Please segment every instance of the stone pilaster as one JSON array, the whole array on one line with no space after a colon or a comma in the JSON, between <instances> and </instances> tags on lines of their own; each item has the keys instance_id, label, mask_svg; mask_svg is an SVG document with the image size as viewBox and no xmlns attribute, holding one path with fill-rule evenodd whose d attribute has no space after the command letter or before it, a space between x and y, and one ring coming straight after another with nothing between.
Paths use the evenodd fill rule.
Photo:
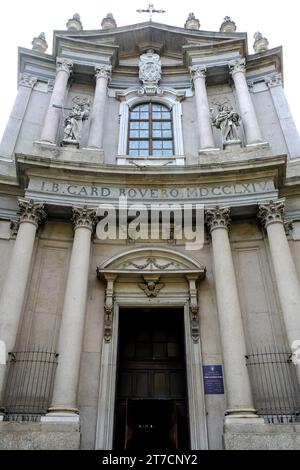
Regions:
<instances>
[{"instance_id":1,"label":"stone pilaster","mask_svg":"<svg viewBox=\"0 0 300 470\"><path fill-rule=\"evenodd\" d=\"M95 68L95 74L96 82L95 93L91 116L91 120L89 136L88 141L88 148L92 148L100 150L104 149L103 148L103 136L105 116L106 103L107 93L107 85L110 79L111 75L112 67L109 65L100 65Z\"/></svg>"},{"instance_id":2,"label":"stone pilaster","mask_svg":"<svg viewBox=\"0 0 300 470\"><path fill-rule=\"evenodd\" d=\"M57 63L56 76L53 90L48 109L46 115L42 132L41 140L52 144L56 144L57 140L58 127L60 122L63 107L69 78L72 72L73 67L73 63L69 60L62 58L58 58Z\"/></svg>"},{"instance_id":3,"label":"stone pilaster","mask_svg":"<svg viewBox=\"0 0 300 470\"><path fill-rule=\"evenodd\" d=\"M96 224L96 212L92 209L88 209L86 206L82 208L73 208L73 215L72 220L74 228L74 238L66 288L58 346L59 359L56 373L51 407L49 409L50 414L65 416L70 416L78 414L77 403L77 392L84 327L86 304L88 281L91 240L91 236Z\"/></svg>"},{"instance_id":4,"label":"stone pilaster","mask_svg":"<svg viewBox=\"0 0 300 470\"><path fill-rule=\"evenodd\" d=\"M246 352L246 348L236 279L228 233L230 221L230 209L225 207L221 208L217 207L212 209L207 209L205 214L207 226L211 236L212 242L215 285L223 356L224 364L226 389L227 403L226 419L237 418L256 418L252 397L249 378L245 360Z\"/></svg>"},{"instance_id":5,"label":"stone pilaster","mask_svg":"<svg viewBox=\"0 0 300 470\"><path fill-rule=\"evenodd\" d=\"M0 340L5 341L6 352L11 352L15 345L18 330L24 302L26 288L28 281L36 232L40 224L45 220L46 216L43 205L32 200L19 199L18 222L18 230L11 256L9 266L7 270L0 300ZM4 382L3 377L5 372L3 369L2 378L0 376L0 384Z\"/></svg>"},{"instance_id":6,"label":"stone pilaster","mask_svg":"<svg viewBox=\"0 0 300 470\"><path fill-rule=\"evenodd\" d=\"M247 145L256 144L262 142L262 138L253 103L251 98L246 79L246 70L245 59L239 59L230 62L229 67L234 83L236 91L243 124L245 132Z\"/></svg>"},{"instance_id":7,"label":"stone pilaster","mask_svg":"<svg viewBox=\"0 0 300 470\"><path fill-rule=\"evenodd\" d=\"M278 200L259 204L258 207L258 219L267 232L271 255L281 307L289 344L291 348L294 341L300 340L300 288L299 281L293 260L285 231L283 215L285 206L284 200Z\"/></svg>"},{"instance_id":8,"label":"stone pilaster","mask_svg":"<svg viewBox=\"0 0 300 470\"><path fill-rule=\"evenodd\" d=\"M205 79L206 81L206 68L202 66L198 65L190 66L190 71L191 77L193 81L195 90L195 96L197 109L198 127L200 139L200 150L211 149L215 148L211 120L209 105L208 100Z\"/></svg>"},{"instance_id":9,"label":"stone pilaster","mask_svg":"<svg viewBox=\"0 0 300 470\"><path fill-rule=\"evenodd\" d=\"M19 134L27 108L31 95L32 91L34 87L37 82L37 77L29 74L20 74L19 77L18 91L10 116L4 132L0 146L0 152L1 156L8 159L12 159Z\"/></svg>"}]
</instances>

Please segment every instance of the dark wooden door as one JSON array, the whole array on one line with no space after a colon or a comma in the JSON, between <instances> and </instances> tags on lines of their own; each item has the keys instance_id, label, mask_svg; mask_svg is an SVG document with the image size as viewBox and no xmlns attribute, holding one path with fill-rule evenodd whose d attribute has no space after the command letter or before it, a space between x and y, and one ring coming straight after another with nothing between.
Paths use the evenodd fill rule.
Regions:
<instances>
[{"instance_id":1,"label":"dark wooden door","mask_svg":"<svg viewBox=\"0 0 300 470\"><path fill-rule=\"evenodd\" d=\"M175 449L188 447L188 418L186 394L186 380L185 361L183 311L175 309L121 309L120 314L120 324L118 374L116 403L115 448L122 449L161 448Z\"/></svg>"}]
</instances>

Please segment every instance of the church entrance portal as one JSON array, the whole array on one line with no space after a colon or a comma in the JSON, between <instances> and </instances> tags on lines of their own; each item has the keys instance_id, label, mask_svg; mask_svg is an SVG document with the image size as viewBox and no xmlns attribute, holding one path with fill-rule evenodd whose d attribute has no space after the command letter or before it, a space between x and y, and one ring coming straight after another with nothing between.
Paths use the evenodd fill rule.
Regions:
<instances>
[{"instance_id":1,"label":"church entrance portal","mask_svg":"<svg viewBox=\"0 0 300 470\"><path fill-rule=\"evenodd\" d=\"M183 309L153 308L149 309L135 308L121 308L119 322L119 339L118 362L114 443L114 448L120 450L146 451L150 449L165 449L169 450L184 449L189 447L189 434L184 337Z\"/></svg>"}]
</instances>

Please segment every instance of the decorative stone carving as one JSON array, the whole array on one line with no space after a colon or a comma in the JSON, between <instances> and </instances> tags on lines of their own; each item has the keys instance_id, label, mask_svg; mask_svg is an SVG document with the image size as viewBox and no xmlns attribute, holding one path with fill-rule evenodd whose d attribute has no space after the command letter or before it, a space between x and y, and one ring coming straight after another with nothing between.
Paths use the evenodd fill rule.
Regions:
<instances>
[{"instance_id":1,"label":"decorative stone carving","mask_svg":"<svg viewBox=\"0 0 300 470\"><path fill-rule=\"evenodd\" d=\"M129 267L131 266L135 268L135 269L144 270L148 269L153 270L166 270L173 267L173 270L175 267L175 269L180 267L180 265L174 261L172 261L163 265L158 263L155 258L148 258L145 263L140 265L130 261L125 264L124 267Z\"/></svg>"},{"instance_id":2,"label":"decorative stone carving","mask_svg":"<svg viewBox=\"0 0 300 470\"><path fill-rule=\"evenodd\" d=\"M271 75L267 75L269 76L265 77L265 81L268 87L270 88L276 86L282 86L282 75L279 73L275 73Z\"/></svg>"},{"instance_id":3,"label":"decorative stone carving","mask_svg":"<svg viewBox=\"0 0 300 470\"><path fill-rule=\"evenodd\" d=\"M68 31L80 31L83 29L80 17L81 16L77 13L75 13L72 18L69 19L66 25Z\"/></svg>"},{"instance_id":4,"label":"decorative stone carving","mask_svg":"<svg viewBox=\"0 0 300 470\"><path fill-rule=\"evenodd\" d=\"M31 88L33 88L37 82L37 77L25 74L20 74L19 81L19 86L23 86Z\"/></svg>"},{"instance_id":5,"label":"decorative stone carving","mask_svg":"<svg viewBox=\"0 0 300 470\"><path fill-rule=\"evenodd\" d=\"M113 329L114 307L114 283L118 275L105 275L105 279L107 283L105 294L104 315L104 339L107 343L111 342ZM97 267L97 274L99 277L98 269Z\"/></svg>"},{"instance_id":6,"label":"decorative stone carving","mask_svg":"<svg viewBox=\"0 0 300 470\"><path fill-rule=\"evenodd\" d=\"M229 16L225 16L223 22L220 27L220 32L235 32L236 30L236 25L234 21L233 22Z\"/></svg>"},{"instance_id":7,"label":"decorative stone carving","mask_svg":"<svg viewBox=\"0 0 300 470\"><path fill-rule=\"evenodd\" d=\"M10 225L11 237L14 238L16 237L18 232L19 226L19 221L17 220L10 220Z\"/></svg>"},{"instance_id":8,"label":"decorative stone carving","mask_svg":"<svg viewBox=\"0 0 300 470\"><path fill-rule=\"evenodd\" d=\"M256 54L257 53L263 52L267 50L268 50L269 43L267 39L264 37L262 35L258 30L254 35L254 38L255 40L253 44L253 48Z\"/></svg>"},{"instance_id":9,"label":"decorative stone carving","mask_svg":"<svg viewBox=\"0 0 300 470\"><path fill-rule=\"evenodd\" d=\"M43 32L41 32L38 37L33 38L32 45L32 49L39 52L46 52L48 45L46 41L45 33Z\"/></svg>"},{"instance_id":10,"label":"decorative stone carving","mask_svg":"<svg viewBox=\"0 0 300 470\"><path fill-rule=\"evenodd\" d=\"M283 199L276 201L272 201L258 204L258 210L257 217L259 221L266 230L267 226L273 223L283 223L283 217L285 206Z\"/></svg>"},{"instance_id":11,"label":"decorative stone carving","mask_svg":"<svg viewBox=\"0 0 300 470\"><path fill-rule=\"evenodd\" d=\"M192 80L194 81L199 78L205 79L206 77L206 67L205 67L202 65L194 65L189 68Z\"/></svg>"},{"instance_id":12,"label":"decorative stone carving","mask_svg":"<svg viewBox=\"0 0 300 470\"><path fill-rule=\"evenodd\" d=\"M214 118L212 115L212 125L217 128L221 130L223 147L233 144L235 145L241 142L239 138L238 132L238 128L240 125L240 118L239 114L233 111L233 107L227 103L223 103L218 106L218 113Z\"/></svg>"},{"instance_id":13,"label":"decorative stone carving","mask_svg":"<svg viewBox=\"0 0 300 470\"><path fill-rule=\"evenodd\" d=\"M84 227L90 229L93 234L97 221L96 212L94 209L89 209L85 206L81 208L79 207L73 207L73 211L72 220L71 218L75 231L77 228Z\"/></svg>"},{"instance_id":14,"label":"decorative stone carving","mask_svg":"<svg viewBox=\"0 0 300 470\"><path fill-rule=\"evenodd\" d=\"M109 81L111 77L112 67L111 65L97 65L95 68L95 77L96 79L100 78L104 78L108 81Z\"/></svg>"},{"instance_id":15,"label":"decorative stone carving","mask_svg":"<svg viewBox=\"0 0 300 470\"><path fill-rule=\"evenodd\" d=\"M147 296L148 297L157 297L157 296L160 291L165 285L164 283L159 283L158 280L152 280L154 279L146 280L146 278L144 283L138 283L138 285L144 292Z\"/></svg>"},{"instance_id":16,"label":"decorative stone carving","mask_svg":"<svg viewBox=\"0 0 300 470\"><path fill-rule=\"evenodd\" d=\"M56 65L57 65L56 70L57 72L64 71L69 75L72 73L73 67L73 62L67 59L61 58L57 58Z\"/></svg>"},{"instance_id":17,"label":"decorative stone carving","mask_svg":"<svg viewBox=\"0 0 300 470\"><path fill-rule=\"evenodd\" d=\"M140 56L139 67L139 78L143 85L139 92L141 94L151 95L160 94L161 90L159 89L158 84L161 78L161 62L160 57L153 49L149 49L148 51Z\"/></svg>"},{"instance_id":18,"label":"decorative stone carving","mask_svg":"<svg viewBox=\"0 0 300 470\"><path fill-rule=\"evenodd\" d=\"M228 230L230 225L231 220L230 215L230 208L226 207L222 207L216 206L215 208L207 209L206 208L205 215L205 222L208 228L210 234L214 229L223 228L224 228Z\"/></svg>"},{"instance_id":19,"label":"decorative stone carving","mask_svg":"<svg viewBox=\"0 0 300 470\"><path fill-rule=\"evenodd\" d=\"M294 340L291 346L292 354L292 361L295 366L296 366L300 365L300 340Z\"/></svg>"},{"instance_id":20,"label":"decorative stone carving","mask_svg":"<svg viewBox=\"0 0 300 470\"><path fill-rule=\"evenodd\" d=\"M77 96L72 100L74 104L72 109L69 114L65 119L64 124L64 131L63 140L61 144L63 146L72 144L78 147L80 143L83 124L83 122L87 120L89 116L90 108L90 102L88 98L84 98Z\"/></svg>"},{"instance_id":21,"label":"decorative stone carving","mask_svg":"<svg viewBox=\"0 0 300 470\"><path fill-rule=\"evenodd\" d=\"M190 320L190 324L191 336L194 342L198 342L200 335L199 326L198 297L198 293L196 283L198 276L192 275L186 275L186 278L189 284L189 304Z\"/></svg>"},{"instance_id":22,"label":"decorative stone carving","mask_svg":"<svg viewBox=\"0 0 300 470\"><path fill-rule=\"evenodd\" d=\"M288 220L284 221L284 227L286 235L286 236L290 236L292 234L294 227L294 225L293 220Z\"/></svg>"},{"instance_id":23,"label":"decorative stone carving","mask_svg":"<svg viewBox=\"0 0 300 470\"><path fill-rule=\"evenodd\" d=\"M48 79L48 84L47 82L48 88L48 93L53 91L54 87L54 85L55 81L52 79Z\"/></svg>"},{"instance_id":24,"label":"decorative stone carving","mask_svg":"<svg viewBox=\"0 0 300 470\"><path fill-rule=\"evenodd\" d=\"M102 29L107 29L116 28L117 26L117 24L114 18L112 13L107 13L106 17L103 18L101 24Z\"/></svg>"},{"instance_id":25,"label":"decorative stone carving","mask_svg":"<svg viewBox=\"0 0 300 470\"><path fill-rule=\"evenodd\" d=\"M240 72L245 73L246 71L246 62L245 58L239 58L241 59L236 59L229 62L229 69L232 76L236 73Z\"/></svg>"},{"instance_id":26,"label":"decorative stone carving","mask_svg":"<svg viewBox=\"0 0 300 470\"><path fill-rule=\"evenodd\" d=\"M37 228L45 221L47 216L44 210L44 204L40 203L35 203L34 200L18 199L19 208L17 212L18 220L18 224L25 222L33 223Z\"/></svg>"},{"instance_id":27,"label":"decorative stone carving","mask_svg":"<svg viewBox=\"0 0 300 470\"><path fill-rule=\"evenodd\" d=\"M194 13L189 13L189 14L185 23L184 27L187 29L195 30L199 30L200 26L200 23L198 19L196 18Z\"/></svg>"}]
</instances>

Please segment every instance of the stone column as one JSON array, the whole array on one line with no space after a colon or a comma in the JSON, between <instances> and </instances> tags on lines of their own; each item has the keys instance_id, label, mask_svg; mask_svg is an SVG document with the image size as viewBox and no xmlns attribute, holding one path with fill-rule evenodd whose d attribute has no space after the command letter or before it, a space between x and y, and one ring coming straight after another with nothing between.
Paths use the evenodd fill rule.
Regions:
<instances>
[{"instance_id":1,"label":"stone column","mask_svg":"<svg viewBox=\"0 0 300 470\"><path fill-rule=\"evenodd\" d=\"M23 308L25 294L31 263L36 232L38 227L46 218L46 214L43 208L43 204L36 203L32 200L19 199L18 223L19 228L12 252L8 269L6 273L0 301L0 340L4 341L7 353L14 350L18 329Z\"/></svg>"},{"instance_id":2,"label":"stone column","mask_svg":"<svg viewBox=\"0 0 300 470\"><path fill-rule=\"evenodd\" d=\"M236 91L243 124L245 132L246 138L246 143L249 145L263 142L253 103L250 95L246 78L245 74L246 70L245 63L245 59L239 59L230 62L229 67L234 83Z\"/></svg>"},{"instance_id":3,"label":"stone column","mask_svg":"<svg viewBox=\"0 0 300 470\"><path fill-rule=\"evenodd\" d=\"M210 112L205 81L206 75L206 68L198 65L190 66L190 71L192 79L194 83L196 104L197 108L198 126L200 138L200 149L202 150L215 148L214 141Z\"/></svg>"},{"instance_id":4,"label":"stone column","mask_svg":"<svg viewBox=\"0 0 300 470\"><path fill-rule=\"evenodd\" d=\"M271 255L282 312L290 347L295 340L300 340L300 288L299 281L289 246L285 231L283 218L284 210L284 200L278 200L259 204L258 214L258 218L267 232Z\"/></svg>"},{"instance_id":5,"label":"stone column","mask_svg":"<svg viewBox=\"0 0 300 470\"><path fill-rule=\"evenodd\" d=\"M103 148L103 138L104 122L106 117L105 114L107 91L107 85L110 78L112 67L109 65L100 65L95 68L96 85L92 111L91 116L91 120L89 136L88 141L88 148L92 148L102 150Z\"/></svg>"},{"instance_id":6,"label":"stone column","mask_svg":"<svg viewBox=\"0 0 300 470\"><path fill-rule=\"evenodd\" d=\"M18 92L7 124L3 135L1 143L0 150L1 157L3 157L11 159L16 145L20 130L27 107L31 96L32 90L37 82L37 77L24 74L20 75Z\"/></svg>"},{"instance_id":7,"label":"stone column","mask_svg":"<svg viewBox=\"0 0 300 470\"><path fill-rule=\"evenodd\" d=\"M246 348L237 285L228 233L230 218L230 208L215 208L206 210L206 223L210 232L212 241L214 273L220 331L224 364L226 389L227 395L227 409L226 414L228 418L234 417L241 418L256 418L255 409L254 409L248 373L246 365Z\"/></svg>"},{"instance_id":8,"label":"stone column","mask_svg":"<svg viewBox=\"0 0 300 470\"><path fill-rule=\"evenodd\" d=\"M96 219L96 212L91 209L83 208L73 208L74 238L69 269L59 337L58 350L59 355L56 373L52 400L52 404L48 411L56 415L73 415L78 413L77 404L77 392L84 327L86 304L88 281L91 243L91 236L95 227Z\"/></svg>"},{"instance_id":9,"label":"stone column","mask_svg":"<svg viewBox=\"0 0 300 470\"><path fill-rule=\"evenodd\" d=\"M62 110L64 103L67 87L68 81L73 67L73 63L69 60L61 58L57 58L57 71L53 90L48 109L45 119L41 137L42 141L54 144L56 144L57 138L57 134L60 121L62 114Z\"/></svg>"}]
</instances>

